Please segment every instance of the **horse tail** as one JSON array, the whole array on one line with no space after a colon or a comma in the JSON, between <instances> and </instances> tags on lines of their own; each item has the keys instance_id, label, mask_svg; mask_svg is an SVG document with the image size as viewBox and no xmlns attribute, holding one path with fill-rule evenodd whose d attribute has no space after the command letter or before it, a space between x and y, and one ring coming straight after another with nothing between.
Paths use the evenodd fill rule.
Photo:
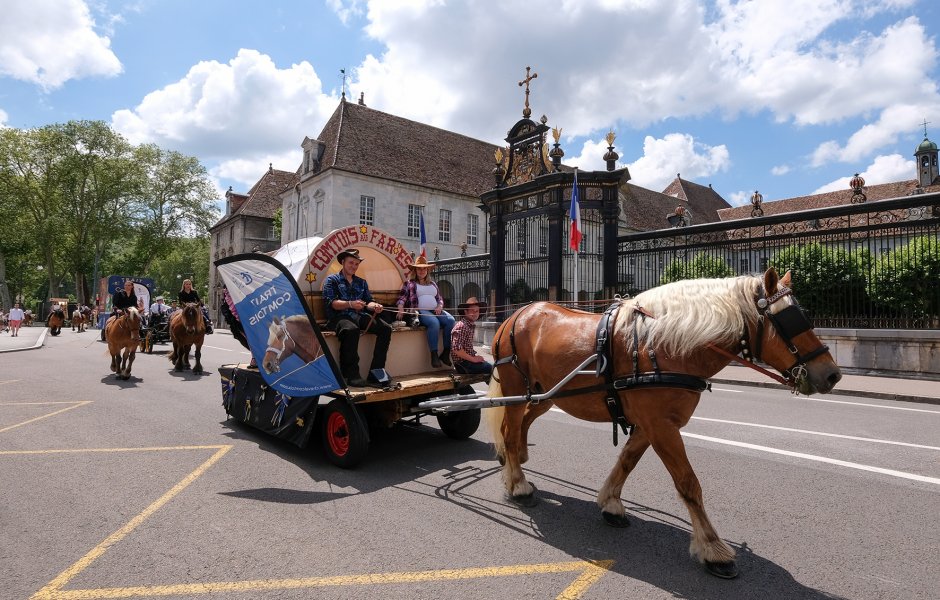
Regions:
<instances>
[{"instance_id":1,"label":"horse tail","mask_svg":"<svg viewBox=\"0 0 940 600\"><path fill-rule=\"evenodd\" d=\"M482 412L491 436L497 456L503 456L505 451L505 441L502 432L502 426L506 410L506 406L499 406L485 409ZM502 396L501 384L497 381L495 377L491 377L488 393L489 398L497 398Z\"/></svg>"}]
</instances>

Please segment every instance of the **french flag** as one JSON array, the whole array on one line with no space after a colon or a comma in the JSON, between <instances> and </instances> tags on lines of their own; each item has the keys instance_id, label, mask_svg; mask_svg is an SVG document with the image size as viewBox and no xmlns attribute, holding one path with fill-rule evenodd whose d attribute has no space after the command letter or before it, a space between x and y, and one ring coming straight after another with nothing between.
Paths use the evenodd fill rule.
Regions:
<instances>
[{"instance_id":1,"label":"french flag","mask_svg":"<svg viewBox=\"0 0 940 600\"><path fill-rule=\"evenodd\" d=\"M570 248L575 251L578 250L582 238L578 183L577 182L577 169L575 169L573 186L572 188L570 208L569 210L571 223L570 238Z\"/></svg>"},{"instance_id":2,"label":"french flag","mask_svg":"<svg viewBox=\"0 0 940 600\"><path fill-rule=\"evenodd\" d=\"M423 216L423 210L419 214L420 244L420 256L424 256L426 259L426 237L424 221Z\"/></svg>"}]
</instances>

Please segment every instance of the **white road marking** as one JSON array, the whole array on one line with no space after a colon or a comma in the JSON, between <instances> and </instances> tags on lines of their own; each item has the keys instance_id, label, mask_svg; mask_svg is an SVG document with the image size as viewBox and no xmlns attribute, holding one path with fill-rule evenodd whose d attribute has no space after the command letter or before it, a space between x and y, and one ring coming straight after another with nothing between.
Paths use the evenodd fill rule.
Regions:
<instances>
[{"instance_id":1,"label":"white road marking","mask_svg":"<svg viewBox=\"0 0 940 600\"><path fill-rule=\"evenodd\" d=\"M861 406L878 408L905 411L926 413L940 415L940 411L905 407L901 406L894 406L855 402L835 400L819 398L808 398L804 397L800 399L808 401L834 403L851 405L856 406Z\"/></svg>"},{"instance_id":2,"label":"white road marking","mask_svg":"<svg viewBox=\"0 0 940 600\"><path fill-rule=\"evenodd\" d=\"M860 441L886 444L940 451L940 447L882 439L855 436L800 429L754 423L727 420L693 416L692 419L697 420L769 429L807 434Z\"/></svg>"},{"instance_id":3,"label":"white road marking","mask_svg":"<svg viewBox=\"0 0 940 600\"><path fill-rule=\"evenodd\" d=\"M785 450L759 445L694 434L685 432L680 432L683 436L695 439L756 450L776 454L813 461L882 474L894 477L938 485L940 485L940 478L924 476L905 472L846 461L815 455Z\"/></svg>"},{"instance_id":4,"label":"white road marking","mask_svg":"<svg viewBox=\"0 0 940 600\"><path fill-rule=\"evenodd\" d=\"M743 390L728 389L728 388L713 387L711 391L718 391L734 393L745 393L745 391Z\"/></svg>"},{"instance_id":5,"label":"white road marking","mask_svg":"<svg viewBox=\"0 0 940 600\"><path fill-rule=\"evenodd\" d=\"M218 347L204 344L202 348L209 348L231 352L233 350L225 348Z\"/></svg>"}]
</instances>

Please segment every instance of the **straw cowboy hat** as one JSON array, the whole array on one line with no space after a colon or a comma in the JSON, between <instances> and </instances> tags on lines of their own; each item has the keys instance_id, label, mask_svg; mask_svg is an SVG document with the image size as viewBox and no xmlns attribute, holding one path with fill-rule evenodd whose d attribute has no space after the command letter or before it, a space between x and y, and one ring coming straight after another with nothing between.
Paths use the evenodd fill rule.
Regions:
<instances>
[{"instance_id":1,"label":"straw cowboy hat","mask_svg":"<svg viewBox=\"0 0 940 600\"><path fill-rule=\"evenodd\" d=\"M459 316L463 316L465 310L471 306L478 306L481 314L485 313L489 305L484 301L480 301L475 297L469 297L465 302L458 305L457 311Z\"/></svg>"},{"instance_id":2,"label":"straw cowboy hat","mask_svg":"<svg viewBox=\"0 0 940 600\"><path fill-rule=\"evenodd\" d=\"M428 263L426 256L421 255L412 263L407 265L408 269L415 270L418 268L424 268L433 269L436 265L436 263Z\"/></svg>"},{"instance_id":3,"label":"straw cowboy hat","mask_svg":"<svg viewBox=\"0 0 940 600\"><path fill-rule=\"evenodd\" d=\"M360 261L364 260L359 254L359 249L347 249L342 251L338 254L336 258L337 262L342 264L346 257L352 257Z\"/></svg>"}]
</instances>

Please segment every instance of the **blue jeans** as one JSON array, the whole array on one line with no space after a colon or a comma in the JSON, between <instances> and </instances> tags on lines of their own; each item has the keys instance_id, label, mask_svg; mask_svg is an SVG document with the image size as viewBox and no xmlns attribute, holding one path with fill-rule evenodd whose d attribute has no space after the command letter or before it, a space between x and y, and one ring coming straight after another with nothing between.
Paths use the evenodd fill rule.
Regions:
<instances>
[{"instance_id":1,"label":"blue jeans","mask_svg":"<svg viewBox=\"0 0 940 600\"><path fill-rule=\"evenodd\" d=\"M477 363L461 360L455 360L454 363L455 370L459 373L464 374L490 374L493 369L493 365L486 361Z\"/></svg>"},{"instance_id":2,"label":"blue jeans","mask_svg":"<svg viewBox=\"0 0 940 600\"><path fill-rule=\"evenodd\" d=\"M445 311L439 315L435 315L433 310L419 310L419 320L421 325L425 326L430 350L434 352L438 351L438 337L443 327L443 342L445 348L450 348L451 344L451 333L456 323L455 318Z\"/></svg>"}]
</instances>

